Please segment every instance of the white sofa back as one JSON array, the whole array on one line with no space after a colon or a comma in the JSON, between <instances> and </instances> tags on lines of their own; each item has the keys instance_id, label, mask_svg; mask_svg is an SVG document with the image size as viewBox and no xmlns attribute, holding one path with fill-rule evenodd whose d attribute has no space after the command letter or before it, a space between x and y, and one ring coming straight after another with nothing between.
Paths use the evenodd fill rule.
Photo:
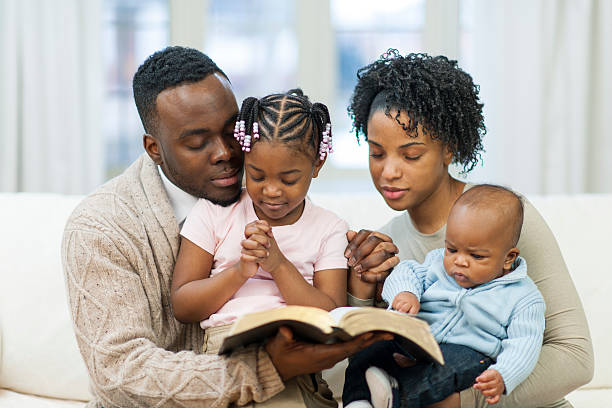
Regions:
<instances>
[{"instance_id":1,"label":"white sofa back","mask_svg":"<svg viewBox=\"0 0 612 408\"><path fill-rule=\"evenodd\" d=\"M86 371L77 348L68 311L60 254L61 237L66 219L81 198L47 194L16 194L0 193L0 227L3 232L0 244L0 388L8 388L22 393L77 400L87 400L90 396ZM606 261L605 255L609 249L609 233L612 229L612 194L603 196L564 196L532 199L533 203L539 208L557 237L585 307L595 347L596 365L595 378L586 388L612 388L612 370L606 363L612 363L612 350L605 345L612 330L612 321L607 314L612 294L612 269ZM379 196L374 194L356 194L340 197L330 194L311 195L312 200L344 217L353 228L378 228L397 213L387 207Z\"/></svg>"},{"instance_id":2,"label":"white sofa back","mask_svg":"<svg viewBox=\"0 0 612 408\"><path fill-rule=\"evenodd\" d=\"M66 220L82 197L77 197L43 194L0 194L0 228L3 232L0 241L0 259L2 263L0 271L0 336L2 340L2 349L0 355L0 388L6 388L27 394L33 394L58 398L84 400L90 399L87 373L78 350L68 310L60 253L61 239Z\"/></svg>"}]
</instances>

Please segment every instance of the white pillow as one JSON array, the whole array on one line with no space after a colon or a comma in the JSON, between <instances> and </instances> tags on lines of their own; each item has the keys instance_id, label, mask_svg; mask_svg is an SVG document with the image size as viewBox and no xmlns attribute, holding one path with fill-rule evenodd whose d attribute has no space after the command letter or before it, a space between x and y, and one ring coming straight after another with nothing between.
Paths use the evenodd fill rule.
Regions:
<instances>
[{"instance_id":1,"label":"white pillow","mask_svg":"<svg viewBox=\"0 0 612 408\"><path fill-rule=\"evenodd\" d=\"M0 322L3 338L3 357L0 363L0 388L7 388L20 392L64 399L89 400L91 396L88 387L89 379L77 346L69 314L60 254L61 240L65 223L69 215L81 198L46 194L14 194L0 193L0 224L2 231L0 246L0 257L2 264L0 271Z\"/></svg>"},{"instance_id":2,"label":"white pillow","mask_svg":"<svg viewBox=\"0 0 612 408\"><path fill-rule=\"evenodd\" d=\"M595 359L595 371L593 379L585 388L612 388L612 371L608 362L612 362L612 351L608 343L612 328L612 320L609 315L610 294L612 293L612 273L606 255L610 250L610 241L609 234L612 229L612 194L598 195L597 194L535 197L530 200L541 213L556 237L573 280L582 301L588 322L593 344Z\"/></svg>"}]
</instances>

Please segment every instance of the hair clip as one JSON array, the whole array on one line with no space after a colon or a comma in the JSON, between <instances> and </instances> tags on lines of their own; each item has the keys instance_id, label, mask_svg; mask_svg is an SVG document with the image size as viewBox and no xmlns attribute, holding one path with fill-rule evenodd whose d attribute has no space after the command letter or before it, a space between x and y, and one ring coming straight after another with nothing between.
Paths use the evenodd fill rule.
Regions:
<instances>
[{"instance_id":1,"label":"hair clip","mask_svg":"<svg viewBox=\"0 0 612 408\"><path fill-rule=\"evenodd\" d=\"M327 122L326 126L325 131L322 132L322 139L320 145L319 152L319 156L320 160L324 160L327 155L333 152L332 141L331 128L331 124Z\"/></svg>"}]
</instances>

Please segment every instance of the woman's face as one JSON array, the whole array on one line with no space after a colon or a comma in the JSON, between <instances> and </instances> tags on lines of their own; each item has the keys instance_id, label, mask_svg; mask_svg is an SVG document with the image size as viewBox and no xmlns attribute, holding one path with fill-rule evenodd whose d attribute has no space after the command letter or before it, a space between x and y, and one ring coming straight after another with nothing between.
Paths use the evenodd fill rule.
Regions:
<instances>
[{"instance_id":1,"label":"woman's face","mask_svg":"<svg viewBox=\"0 0 612 408\"><path fill-rule=\"evenodd\" d=\"M369 166L371 176L376 188L384 198L387 204L392 208L399 211L418 207L434 193L448 175L448 166L452 159L452 154L439 140L432 140L431 135L424 135L420 124L413 135L409 136L396 120L385 115L383 109L373 113L368 122ZM403 111L399 118L402 123L408 123L408 117Z\"/></svg>"}]
</instances>

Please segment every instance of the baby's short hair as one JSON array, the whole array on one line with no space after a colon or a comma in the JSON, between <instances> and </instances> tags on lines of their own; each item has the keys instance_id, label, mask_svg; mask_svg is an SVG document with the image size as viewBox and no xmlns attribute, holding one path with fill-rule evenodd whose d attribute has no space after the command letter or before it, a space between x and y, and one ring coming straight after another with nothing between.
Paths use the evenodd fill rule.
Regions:
<instances>
[{"instance_id":1,"label":"baby's short hair","mask_svg":"<svg viewBox=\"0 0 612 408\"><path fill-rule=\"evenodd\" d=\"M516 246L519 240L523 223L524 215L524 203L522 197L510 189L499 185L487 184L480 184L474 186L462 194L457 200L455 205L464 205L472 208L494 210L498 211L513 223L512 245Z\"/></svg>"}]
</instances>

